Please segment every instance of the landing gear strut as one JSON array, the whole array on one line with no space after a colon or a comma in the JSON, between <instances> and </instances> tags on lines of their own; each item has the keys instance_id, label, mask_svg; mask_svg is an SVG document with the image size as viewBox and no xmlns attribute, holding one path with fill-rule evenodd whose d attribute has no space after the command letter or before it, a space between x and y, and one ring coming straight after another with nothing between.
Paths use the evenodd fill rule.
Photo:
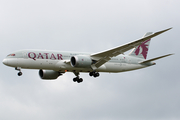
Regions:
<instances>
[{"instance_id":1,"label":"landing gear strut","mask_svg":"<svg viewBox=\"0 0 180 120\"><path fill-rule=\"evenodd\" d=\"M74 74L78 77L73 78L73 81L79 83L83 82L83 79L81 78L79 78L79 72L75 71L74 70Z\"/></svg>"},{"instance_id":2,"label":"landing gear strut","mask_svg":"<svg viewBox=\"0 0 180 120\"><path fill-rule=\"evenodd\" d=\"M19 71L17 75L20 76L22 75L21 68L19 67L17 67L14 69Z\"/></svg>"},{"instance_id":3,"label":"landing gear strut","mask_svg":"<svg viewBox=\"0 0 180 120\"><path fill-rule=\"evenodd\" d=\"M94 71L89 73L90 76L99 77L100 74L97 72Z\"/></svg>"}]
</instances>

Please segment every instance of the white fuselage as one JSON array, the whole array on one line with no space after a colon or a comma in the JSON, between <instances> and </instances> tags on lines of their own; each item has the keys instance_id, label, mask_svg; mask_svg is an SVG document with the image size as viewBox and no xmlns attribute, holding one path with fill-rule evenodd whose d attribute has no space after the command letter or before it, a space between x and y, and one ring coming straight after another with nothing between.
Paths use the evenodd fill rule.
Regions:
<instances>
[{"instance_id":1,"label":"white fuselage","mask_svg":"<svg viewBox=\"0 0 180 120\"><path fill-rule=\"evenodd\" d=\"M91 67L87 68L83 68L73 67L70 62L70 60L72 56L81 55L85 55L89 56L91 55L87 53L67 52L56 51L36 50L23 50L12 53L15 55L13 55L11 54L4 59L3 62L5 64L12 67L18 67L26 69L41 69L58 71L63 73L64 72L71 72L75 71L82 72L88 72L92 71L92 68ZM121 72L133 70L142 68L150 66L154 64L155 63L144 64L140 64L138 63L144 60L142 59L131 56L125 55L119 55L119 56L111 58L112 59L101 66L95 71L100 72Z\"/></svg>"}]
</instances>

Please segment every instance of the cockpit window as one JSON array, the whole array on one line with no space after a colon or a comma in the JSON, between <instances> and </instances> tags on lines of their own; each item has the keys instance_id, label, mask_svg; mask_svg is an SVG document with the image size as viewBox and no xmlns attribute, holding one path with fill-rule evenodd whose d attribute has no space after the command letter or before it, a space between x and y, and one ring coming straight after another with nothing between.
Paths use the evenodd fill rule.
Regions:
<instances>
[{"instance_id":1,"label":"cockpit window","mask_svg":"<svg viewBox=\"0 0 180 120\"><path fill-rule=\"evenodd\" d=\"M15 54L10 54L7 56L15 56Z\"/></svg>"}]
</instances>

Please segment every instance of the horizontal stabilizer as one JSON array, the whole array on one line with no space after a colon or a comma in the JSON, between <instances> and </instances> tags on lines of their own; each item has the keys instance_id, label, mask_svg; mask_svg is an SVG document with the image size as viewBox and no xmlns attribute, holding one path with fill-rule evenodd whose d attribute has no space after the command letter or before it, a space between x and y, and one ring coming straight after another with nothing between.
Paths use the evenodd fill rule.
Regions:
<instances>
[{"instance_id":1,"label":"horizontal stabilizer","mask_svg":"<svg viewBox=\"0 0 180 120\"><path fill-rule=\"evenodd\" d=\"M163 56L162 56L151 59L140 62L138 63L143 64L148 63L152 61L159 60L157 59L163 58L174 54L168 54Z\"/></svg>"}]
</instances>

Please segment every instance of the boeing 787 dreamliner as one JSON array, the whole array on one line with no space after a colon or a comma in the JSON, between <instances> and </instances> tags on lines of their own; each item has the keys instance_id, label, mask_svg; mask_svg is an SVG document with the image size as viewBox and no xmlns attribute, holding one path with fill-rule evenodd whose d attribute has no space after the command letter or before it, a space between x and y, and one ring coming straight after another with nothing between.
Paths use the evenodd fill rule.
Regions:
<instances>
[{"instance_id":1,"label":"boeing 787 dreamliner","mask_svg":"<svg viewBox=\"0 0 180 120\"><path fill-rule=\"evenodd\" d=\"M100 76L99 72L103 72L114 73L129 71L143 68L155 65L154 61L161 58L172 55L173 54L169 54L151 59L147 60L146 60L151 39L152 38L158 35L171 29L171 28L168 29L153 33L152 32L148 32L141 38L132 42L116 47L111 49L96 53L90 53L92 54L80 52L70 52L43 50L32 50L34 49L21 50L14 52L10 54L3 60L3 64L14 68L19 71L18 76L22 75L21 69L39 69L39 76L43 79L49 80L56 79L60 76L64 74L66 72L73 72L76 77L72 79L74 80L72 81L77 82L79 83L83 81L83 79L79 77L80 72L90 73L89 74L89 75L94 77L98 77ZM133 49L130 53L129 55L124 55L123 53L129 50Z\"/></svg>"}]
</instances>

